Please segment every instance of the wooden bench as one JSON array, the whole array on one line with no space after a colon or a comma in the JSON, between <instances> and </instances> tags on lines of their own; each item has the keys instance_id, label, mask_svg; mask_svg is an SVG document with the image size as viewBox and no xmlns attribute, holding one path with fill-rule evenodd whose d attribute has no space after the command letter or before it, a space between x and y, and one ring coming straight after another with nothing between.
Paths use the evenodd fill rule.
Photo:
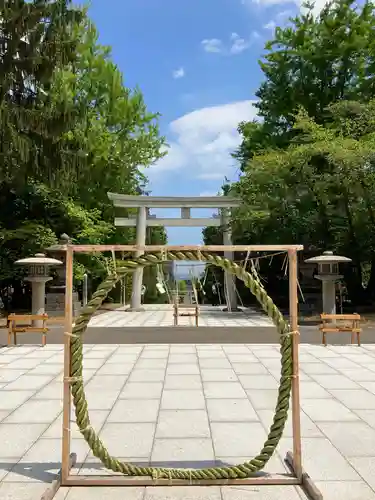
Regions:
<instances>
[{"instance_id":1,"label":"wooden bench","mask_svg":"<svg viewBox=\"0 0 375 500\"><path fill-rule=\"evenodd\" d=\"M46 335L49 330L47 326L48 314L34 315L29 315L10 314L8 317L8 346L11 345L11 338L13 334L14 345L17 345L17 333L30 333L34 332L42 334L42 346L46 346ZM42 321L42 326L38 327L32 326L30 323L24 324L28 321Z\"/></svg>"},{"instance_id":2,"label":"wooden bench","mask_svg":"<svg viewBox=\"0 0 375 500\"><path fill-rule=\"evenodd\" d=\"M195 324L198 328L199 319L198 321L199 315L199 306L196 304L188 305L175 303L174 306L174 326L178 326L178 317L181 316L195 316ZM180 312L180 309L185 310L185 312Z\"/></svg>"},{"instance_id":3,"label":"wooden bench","mask_svg":"<svg viewBox=\"0 0 375 500\"><path fill-rule=\"evenodd\" d=\"M353 344L355 341L355 335L357 338L357 343L360 347L360 334L362 330L360 327L360 322L361 318L359 314L356 313L352 314L326 314L324 313L320 315L322 323L319 327L322 333L322 343L327 347L326 334L328 333L347 332L351 332L351 343ZM346 322L344 324L341 322Z\"/></svg>"}]
</instances>

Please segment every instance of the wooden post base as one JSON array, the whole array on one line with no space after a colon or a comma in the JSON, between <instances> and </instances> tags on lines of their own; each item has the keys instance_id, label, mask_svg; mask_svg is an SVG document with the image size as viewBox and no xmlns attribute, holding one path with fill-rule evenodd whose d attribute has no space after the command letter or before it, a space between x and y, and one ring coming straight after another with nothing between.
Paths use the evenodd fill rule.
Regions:
<instances>
[{"instance_id":1,"label":"wooden post base","mask_svg":"<svg viewBox=\"0 0 375 500\"><path fill-rule=\"evenodd\" d=\"M63 485L62 482L62 470L60 470L57 477L51 484L43 494L40 500L52 500L56 494L59 488ZM77 461L77 455L74 453L72 453L69 458L69 470L71 470L75 465Z\"/></svg>"},{"instance_id":2,"label":"wooden post base","mask_svg":"<svg viewBox=\"0 0 375 500\"><path fill-rule=\"evenodd\" d=\"M307 472L306 473L303 468L301 471L301 479L299 484L304 491L307 496L310 500L323 500L323 496L310 477ZM286 464L293 473L295 473L293 456L292 452L288 452L285 459Z\"/></svg>"}]
</instances>

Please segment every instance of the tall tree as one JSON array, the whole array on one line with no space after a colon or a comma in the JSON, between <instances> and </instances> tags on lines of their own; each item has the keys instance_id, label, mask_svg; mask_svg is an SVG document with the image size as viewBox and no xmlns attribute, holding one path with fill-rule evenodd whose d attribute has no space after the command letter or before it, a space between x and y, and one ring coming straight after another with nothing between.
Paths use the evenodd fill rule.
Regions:
<instances>
[{"instance_id":1,"label":"tall tree","mask_svg":"<svg viewBox=\"0 0 375 500\"><path fill-rule=\"evenodd\" d=\"M141 167L147 167L162 156L161 148L164 143L164 138L160 136L157 124L158 113L148 112L140 89L133 90L124 86L122 74L112 60L110 48L99 44L97 30L87 17L80 27L80 38L77 48L77 55L75 61L56 75L52 91L56 106L78 109L80 118L74 127L64 136L66 149L75 150L86 159L77 168L73 174L69 186L69 194L78 198L87 207L108 207L107 191L113 191L136 194L146 179Z\"/></svg>"},{"instance_id":2,"label":"tall tree","mask_svg":"<svg viewBox=\"0 0 375 500\"><path fill-rule=\"evenodd\" d=\"M239 160L243 174L239 182L233 186L245 203L234 215L234 238L239 243L297 242L320 250L331 248L352 257L355 265L349 269L347 279L353 300L363 300L364 294L363 283L368 283L365 293L367 297L375 296L375 217L372 209L375 192L374 164L373 153L375 78L375 47L372 34L375 28L374 4L370 1L358 6L350 0L334 0L327 4L318 16L314 16L311 5L306 4L304 13L291 19L288 27L276 29L273 39L266 44L266 54L260 63L265 78L256 94L258 111L261 121L244 122L239 125L242 141L234 156Z\"/></svg>"},{"instance_id":3,"label":"tall tree","mask_svg":"<svg viewBox=\"0 0 375 500\"><path fill-rule=\"evenodd\" d=\"M62 132L70 127L72 123L66 109L60 110L50 106L49 94L55 70L73 61L76 55L76 45L75 28L81 19L83 13L70 7L70 0L57 0L53 2L46 0L34 0L30 2L23 0L9 2L2 2L0 9L0 169L1 179L24 184L31 178L49 182L54 177L56 168L71 162L69 156L62 155L60 139Z\"/></svg>"},{"instance_id":4,"label":"tall tree","mask_svg":"<svg viewBox=\"0 0 375 500\"><path fill-rule=\"evenodd\" d=\"M330 117L324 125L319 125L303 111L296 115L294 128L299 130L300 140L284 149L269 150L254 156L235 188L246 204L252 203L261 205L262 210L236 222L236 231L239 239L244 227L253 232L258 242L296 242L322 249L330 248L353 258L354 267L348 270L347 279L353 301L363 300L364 295L362 270L375 262L375 231L373 205L375 201L375 100L363 105L357 102L343 101L326 109ZM367 295L375 297L375 265L372 269ZM255 222L262 223L256 227Z\"/></svg>"},{"instance_id":5,"label":"tall tree","mask_svg":"<svg viewBox=\"0 0 375 500\"><path fill-rule=\"evenodd\" d=\"M325 120L327 106L341 99L368 99L374 92L374 41L371 35L375 24L374 4L367 2L361 7L357 7L353 0L333 0L326 5L317 17L313 16L312 6L308 6L307 12L291 20L291 26L284 28L276 28L274 39L266 44L268 53L260 64L265 78L256 95L259 99L257 106L260 115L277 130L284 130L293 124L295 114L300 106L319 123Z\"/></svg>"},{"instance_id":6,"label":"tall tree","mask_svg":"<svg viewBox=\"0 0 375 500\"><path fill-rule=\"evenodd\" d=\"M13 261L48 246L63 232L67 232L76 242L101 243L131 242L133 230L115 230L113 223L113 209L107 198L107 191L114 190L131 194L140 194L147 180L140 167L147 167L162 155L160 149L164 141L159 135L156 115L148 112L140 90L131 90L124 85L122 74L111 60L111 49L98 45L96 29L89 20L86 11L72 8L68 0L19 0L0 4L0 148L0 264L3 272L0 276L0 295L19 277L13 265ZM107 270L107 263L103 257L83 257L75 270L76 279L81 276L85 268L98 278ZM166 233L156 227L152 232L152 239L164 241Z\"/></svg>"},{"instance_id":7,"label":"tall tree","mask_svg":"<svg viewBox=\"0 0 375 500\"><path fill-rule=\"evenodd\" d=\"M254 122L240 124L239 130L244 138L235 155L243 169L254 153L269 147L285 147L299 132L293 128L294 118L300 107L307 111L308 115L321 124L330 119L327 107L332 104L343 99L367 101L375 95L375 41L372 35L375 25L374 3L367 1L361 6L357 6L353 0L331 0L323 9L318 16L313 16L313 4L305 3L305 12L290 20L290 25L284 28L276 27L273 39L264 46L267 52L260 63L265 79L256 93L258 113L262 120L262 124Z\"/></svg>"}]
</instances>

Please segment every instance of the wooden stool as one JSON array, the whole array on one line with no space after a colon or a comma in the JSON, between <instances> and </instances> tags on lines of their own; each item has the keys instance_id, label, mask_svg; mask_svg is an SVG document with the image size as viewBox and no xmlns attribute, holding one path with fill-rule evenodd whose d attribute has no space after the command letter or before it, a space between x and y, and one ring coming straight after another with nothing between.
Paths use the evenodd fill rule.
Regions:
<instances>
[{"instance_id":1,"label":"wooden stool","mask_svg":"<svg viewBox=\"0 0 375 500\"><path fill-rule=\"evenodd\" d=\"M199 307L197 304L187 305L175 303L174 306L174 326L178 326L178 317L181 316L195 316L195 326L198 327L199 325ZM180 312L180 309L184 309L187 311L185 312Z\"/></svg>"},{"instance_id":2,"label":"wooden stool","mask_svg":"<svg viewBox=\"0 0 375 500\"><path fill-rule=\"evenodd\" d=\"M322 322L319 328L322 333L322 343L327 347L326 335L327 333L346 332L351 332L351 343L353 344L355 341L355 334L357 338L357 343L360 347L360 334L362 330L360 327L360 322L361 318L359 314L326 314L324 313L320 315ZM346 321L350 324L334 323L330 323L331 320L341 322Z\"/></svg>"},{"instance_id":3,"label":"wooden stool","mask_svg":"<svg viewBox=\"0 0 375 500\"><path fill-rule=\"evenodd\" d=\"M49 329L46 325L48 318L48 314L36 315L25 315L10 314L8 317L8 346L12 345L11 344L11 338L13 334L14 345L17 345L17 333L27 333L36 332L42 334L42 346L46 346L46 335ZM22 324L17 326L17 322L23 322L28 321L38 320L43 322L42 327L34 327L29 324Z\"/></svg>"}]
</instances>

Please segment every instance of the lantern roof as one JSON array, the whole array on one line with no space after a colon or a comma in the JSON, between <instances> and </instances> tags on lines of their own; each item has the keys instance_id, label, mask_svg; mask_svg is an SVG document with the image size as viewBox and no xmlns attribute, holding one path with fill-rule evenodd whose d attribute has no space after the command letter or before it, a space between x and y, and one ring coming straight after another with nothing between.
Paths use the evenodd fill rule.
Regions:
<instances>
[{"instance_id":1,"label":"lantern roof","mask_svg":"<svg viewBox=\"0 0 375 500\"><path fill-rule=\"evenodd\" d=\"M335 255L332 251L325 251L322 255L310 258L306 260L305 259L305 263L321 264L331 264L347 262L351 262L353 260L347 257Z\"/></svg>"},{"instance_id":2,"label":"lantern roof","mask_svg":"<svg viewBox=\"0 0 375 500\"><path fill-rule=\"evenodd\" d=\"M15 264L20 265L39 265L52 266L64 264L62 262L56 259L47 257L42 253L38 253L34 255L36 256L20 259L15 262Z\"/></svg>"}]
</instances>

